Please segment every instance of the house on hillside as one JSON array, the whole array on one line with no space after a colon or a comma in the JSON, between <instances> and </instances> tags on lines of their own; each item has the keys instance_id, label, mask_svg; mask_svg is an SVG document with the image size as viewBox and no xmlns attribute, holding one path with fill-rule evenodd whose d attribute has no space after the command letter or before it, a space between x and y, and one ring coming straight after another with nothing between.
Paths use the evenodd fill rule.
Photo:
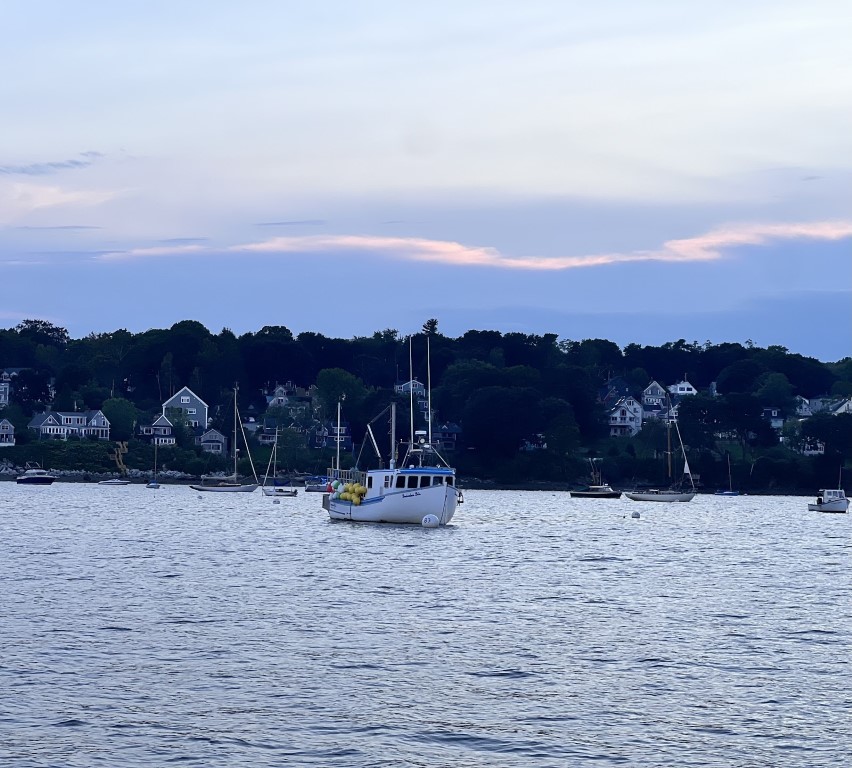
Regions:
<instances>
[{"instance_id":1,"label":"house on hillside","mask_svg":"<svg viewBox=\"0 0 852 768\"><path fill-rule=\"evenodd\" d=\"M175 419L180 419L188 426L195 428L206 428L208 424L208 405L199 397L187 387L183 387L180 391L164 402L162 407L164 415L173 423Z\"/></svg>"},{"instance_id":2,"label":"house on hillside","mask_svg":"<svg viewBox=\"0 0 852 768\"><path fill-rule=\"evenodd\" d=\"M642 396L642 401L643 417L646 419L657 419L667 410L667 395L666 391L657 381L653 380L643 391Z\"/></svg>"},{"instance_id":3,"label":"house on hillside","mask_svg":"<svg viewBox=\"0 0 852 768\"><path fill-rule=\"evenodd\" d=\"M439 452L452 452L456 450L458 441L462 431L459 425L452 422L444 422L433 428L432 433L433 444Z\"/></svg>"},{"instance_id":4,"label":"house on hillside","mask_svg":"<svg viewBox=\"0 0 852 768\"><path fill-rule=\"evenodd\" d=\"M95 438L101 440L109 440L110 432L110 423L101 410L91 410L82 412L70 412L46 411L33 417L27 427L36 432L40 439L58 439L65 440L69 437L84 438Z\"/></svg>"},{"instance_id":5,"label":"house on hillside","mask_svg":"<svg viewBox=\"0 0 852 768\"><path fill-rule=\"evenodd\" d=\"M641 431L643 418L643 405L631 396L627 396L620 399L609 412L608 420L610 435L614 437L623 436L633 437Z\"/></svg>"},{"instance_id":6,"label":"house on hillside","mask_svg":"<svg viewBox=\"0 0 852 768\"><path fill-rule=\"evenodd\" d=\"M15 444L15 427L8 419L4 418L0 420L0 447L13 447Z\"/></svg>"},{"instance_id":7,"label":"house on hillside","mask_svg":"<svg viewBox=\"0 0 852 768\"><path fill-rule=\"evenodd\" d=\"M698 395L698 390L693 387L686 379L675 384L671 385L667 388L669 393L673 396L680 397Z\"/></svg>"},{"instance_id":8,"label":"house on hillside","mask_svg":"<svg viewBox=\"0 0 852 768\"><path fill-rule=\"evenodd\" d=\"M797 395L795 399L796 405L796 415L801 418L807 418L813 415L809 400L799 395Z\"/></svg>"},{"instance_id":9,"label":"house on hillside","mask_svg":"<svg viewBox=\"0 0 852 768\"><path fill-rule=\"evenodd\" d=\"M408 395L412 392L415 398L426 396L426 390L425 385L415 378L406 382L398 383L394 386L394 390L397 394L404 395Z\"/></svg>"},{"instance_id":10,"label":"house on hillside","mask_svg":"<svg viewBox=\"0 0 852 768\"><path fill-rule=\"evenodd\" d=\"M763 419L769 422L773 430L780 433L783 427L785 419L781 409L776 407L768 407L763 409L762 414Z\"/></svg>"},{"instance_id":11,"label":"house on hillside","mask_svg":"<svg viewBox=\"0 0 852 768\"><path fill-rule=\"evenodd\" d=\"M285 384L276 384L275 388L266 394L267 409L278 408L286 409L291 418L312 414L314 409L313 400L316 393L315 385L308 389L298 387L289 381Z\"/></svg>"},{"instance_id":12,"label":"house on hillside","mask_svg":"<svg viewBox=\"0 0 852 768\"><path fill-rule=\"evenodd\" d=\"M852 413L852 398L847 398L835 406L831 411L832 415L836 415Z\"/></svg>"},{"instance_id":13,"label":"house on hillside","mask_svg":"<svg viewBox=\"0 0 852 768\"><path fill-rule=\"evenodd\" d=\"M228 451L227 439L222 433L215 429L210 429L202 430L200 427L194 441L196 446L200 447L202 451L217 455L227 455Z\"/></svg>"},{"instance_id":14,"label":"house on hillside","mask_svg":"<svg viewBox=\"0 0 852 768\"><path fill-rule=\"evenodd\" d=\"M165 415L161 415L150 424L140 424L137 431L140 438L154 444L162 446L175 444L174 425Z\"/></svg>"},{"instance_id":15,"label":"house on hillside","mask_svg":"<svg viewBox=\"0 0 852 768\"><path fill-rule=\"evenodd\" d=\"M630 388L627 382L623 377L611 377L598 391L598 400L605 406L611 408L620 400L631 395Z\"/></svg>"}]
</instances>

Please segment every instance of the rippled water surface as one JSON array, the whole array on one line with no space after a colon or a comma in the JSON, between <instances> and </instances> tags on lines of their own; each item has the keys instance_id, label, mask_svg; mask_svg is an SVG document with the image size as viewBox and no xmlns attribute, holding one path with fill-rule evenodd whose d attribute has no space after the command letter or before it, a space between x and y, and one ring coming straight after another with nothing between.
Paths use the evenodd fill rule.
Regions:
<instances>
[{"instance_id":1,"label":"rippled water surface","mask_svg":"<svg viewBox=\"0 0 852 768\"><path fill-rule=\"evenodd\" d=\"M852 758L852 567L852 516L810 513L802 497L698 497L687 505L572 499L566 493L469 491L451 527L438 529L330 522L320 507L320 494L304 494L278 503L257 494L199 494L182 485L161 490L63 483L36 489L3 482L0 486L0 766L283 766L847 766Z\"/></svg>"}]
</instances>

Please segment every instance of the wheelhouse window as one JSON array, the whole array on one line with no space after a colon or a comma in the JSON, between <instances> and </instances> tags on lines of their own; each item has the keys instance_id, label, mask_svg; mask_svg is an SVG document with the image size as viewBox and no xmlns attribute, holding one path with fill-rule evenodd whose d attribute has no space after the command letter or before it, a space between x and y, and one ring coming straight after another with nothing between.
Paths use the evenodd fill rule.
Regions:
<instances>
[{"instance_id":1,"label":"wheelhouse window","mask_svg":"<svg viewBox=\"0 0 852 768\"><path fill-rule=\"evenodd\" d=\"M422 476L421 479L420 483L420 487L429 487L432 483L432 477L430 476Z\"/></svg>"},{"instance_id":2,"label":"wheelhouse window","mask_svg":"<svg viewBox=\"0 0 852 768\"><path fill-rule=\"evenodd\" d=\"M418 487L418 483L419 477L414 475L408 476L407 487L410 489Z\"/></svg>"},{"instance_id":3,"label":"wheelhouse window","mask_svg":"<svg viewBox=\"0 0 852 768\"><path fill-rule=\"evenodd\" d=\"M396 488L404 488L406 487L405 482L406 484L406 477L402 475L398 475L396 481Z\"/></svg>"}]
</instances>

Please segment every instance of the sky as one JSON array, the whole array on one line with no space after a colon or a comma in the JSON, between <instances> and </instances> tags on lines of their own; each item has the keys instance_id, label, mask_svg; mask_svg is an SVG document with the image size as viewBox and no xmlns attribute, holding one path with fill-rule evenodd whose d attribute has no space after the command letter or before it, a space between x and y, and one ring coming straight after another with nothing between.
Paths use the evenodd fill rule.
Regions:
<instances>
[{"instance_id":1,"label":"sky","mask_svg":"<svg viewBox=\"0 0 852 768\"><path fill-rule=\"evenodd\" d=\"M34 317L62 325L75 337L122 328L137 332L189 319L242 333L273 324L347 339L390 328L411 334L432 317L448 337L479 329L656 345L679 339L716 343L748 340L833 362L852 354L852 5L844 0L718 2L525 0L439 0L418 4L378 0L129 2L12 0L4 5L0 97L0 328Z\"/></svg>"}]
</instances>

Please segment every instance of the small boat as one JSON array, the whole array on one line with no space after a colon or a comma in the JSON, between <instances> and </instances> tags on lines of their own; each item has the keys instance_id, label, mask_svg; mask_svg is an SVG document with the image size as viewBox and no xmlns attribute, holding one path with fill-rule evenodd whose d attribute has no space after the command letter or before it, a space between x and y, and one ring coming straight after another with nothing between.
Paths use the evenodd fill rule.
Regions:
<instances>
[{"instance_id":1,"label":"small boat","mask_svg":"<svg viewBox=\"0 0 852 768\"><path fill-rule=\"evenodd\" d=\"M589 458L589 462L591 467L591 475L592 483L582 490L570 491L571 498L620 498L622 492L614 490L608 483L603 483L601 473L596 464L597 459L593 458Z\"/></svg>"},{"instance_id":2,"label":"small boat","mask_svg":"<svg viewBox=\"0 0 852 768\"><path fill-rule=\"evenodd\" d=\"M850 502L842 488L842 466L841 466L837 489L821 489L815 503L808 503L808 511L817 511L831 513L847 513Z\"/></svg>"},{"instance_id":3,"label":"small boat","mask_svg":"<svg viewBox=\"0 0 852 768\"><path fill-rule=\"evenodd\" d=\"M635 501L676 502L687 502L692 500L697 493L694 491L680 491L673 489L644 489L646 490L625 491L624 495L628 498Z\"/></svg>"},{"instance_id":4,"label":"small boat","mask_svg":"<svg viewBox=\"0 0 852 768\"><path fill-rule=\"evenodd\" d=\"M58 478L40 467L39 463L31 462L25 463L25 470L22 475L18 476L15 481L19 484L34 485L50 485Z\"/></svg>"},{"instance_id":5,"label":"small boat","mask_svg":"<svg viewBox=\"0 0 852 768\"><path fill-rule=\"evenodd\" d=\"M328 475L316 475L306 478L305 483L305 492L317 492L324 493L328 491L329 483L331 479Z\"/></svg>"},{"instance_id":6,"label":"small boat","mask_svg":"<svg viewBox=\"0 0 852 768\"><path fill-rule=\"evenodd\" d=\"M275 441L262 485L262 491L265 496L276 497L296 497L298 492L297 489L289 485L278 485L275 480L277 473L278 428L276 427ZM267 482L270 476L270 467L273 485L267 487Z\"/></svg>"},{"instance_id":7,"label":"small boat","mask_svg":"<svg viewBox=\"0 0 852 768\"><path fill-rule=\"evenodd\" d=\"M676 486L665 489L652 488L639 490L625 491L624 495L629 499L636 501L663 502L690 502L696 494L694 483L685 452L677 421L674 422L681 450L684 456L683 476L688 476L691 487L688 491ZM669 458L669 474L671 478L671 427L672 421L670 420L667 426L668 449L667 454Z\"/></svg>"},{"instance_id":8,"label":"small boat","mask_svg":"<svg viewBox=\"0 0 852 768\"><path fill-rule=\"evenodd\" d=\"M223 477L217 476L202 476L202 482L199 486L195 484L188 486L193 490L201 492L208 492L247 493L254 492L259 486L258 480L251 457L244 431L239 420L237 401L238 387L234 387L234 394L233 456L234 466L232 475ZM240 482L237 471L239 451L237 447L238 429L239 423L254 477L255 483L244 483Z\"/></svg>"},{"instance_id":9,"label":"small boat","mask_svg":"<svg viewBox=\"0 0 852 768\"><path fill-rule=\"evenodd\" d=\"M740 496L739 491L732 489L732 480L730 460L730 453L727 453L728 474L729 482L729 487L727 490L721 489L716 490L715 495L720 496Z\"/></svg>"},{"instance_id":10,"label":"small boat","mask_svg":"<svg viewBox=\"0 0 852 768\"><path fill-rule=\"evenodd\" d=\"M808 510L831 513L847 513L849 505L849 500L842 489L821 489L815 503L808 503Z\"/></svg>"},{"instance_id":11,"label":"small boat","mask_svg":"<svg viewBox=\"0 0 852 768\"><path fill-rule=\"evenodd\" d=\"M130 480L125 479L121 478L110 478L112 479L103 480L98 482L99 485L112 486L122 486L130 484Z\"/></svg>"}]
</instances>

